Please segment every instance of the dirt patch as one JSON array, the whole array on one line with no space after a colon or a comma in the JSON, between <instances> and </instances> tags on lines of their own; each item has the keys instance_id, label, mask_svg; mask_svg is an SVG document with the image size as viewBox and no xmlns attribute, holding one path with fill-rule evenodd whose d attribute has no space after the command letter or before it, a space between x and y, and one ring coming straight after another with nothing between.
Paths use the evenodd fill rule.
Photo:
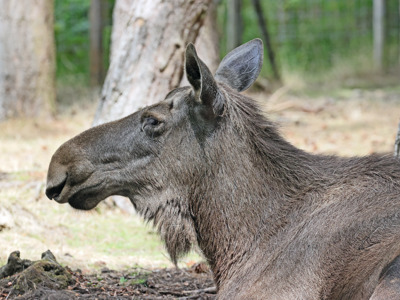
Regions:
<instances>
[{"instance_id":1,"label":"dirt patch","mask_svg":"<svg viewBox=\"0 0 400 300\"><path fill-rule=\"evenodd\" d=\"M68 299L215 299L216 292L210 271L204 263L197 264L188 269L179 269L175 268L150 270L137 268L121 271L114 271L104 267L99 274L83 275L80 270L73 271L66 267L60 266L50 251L43 252L41 260L34 262L20 258L18 250L10 254L7 264L0 269L0 299L55 299L59 300Z\"/></svg>"}]
</instances>

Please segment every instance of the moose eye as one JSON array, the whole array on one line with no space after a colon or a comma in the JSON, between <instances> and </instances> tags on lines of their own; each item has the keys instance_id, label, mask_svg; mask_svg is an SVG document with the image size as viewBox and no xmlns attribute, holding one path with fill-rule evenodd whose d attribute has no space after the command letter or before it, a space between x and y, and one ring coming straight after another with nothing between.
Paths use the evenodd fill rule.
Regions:
<instances>
[{"instance_id":1,"label":"moose eye","mask_svg":"<svg viewBox=\"0 0 400 300\"><path fill-rule=\"evenodd\" d=\"M143 126L149 125L154 126L158 125L161 122L153 117L147 117L144 120L144 122Z\"/></svg>"},{"instance_id":2,"label":"moose eye","mask_svg":"<svg viewBox=\"0 0 400 300\"><path fill-rule=\"evenodd\" d=\"M163 122L156 118L152 116L147 116L143 118L142 125L142 131L146 131L145 132L153 137L160 135L162 133L164 126L161 126Z\"/></svg>"}]
</instances>

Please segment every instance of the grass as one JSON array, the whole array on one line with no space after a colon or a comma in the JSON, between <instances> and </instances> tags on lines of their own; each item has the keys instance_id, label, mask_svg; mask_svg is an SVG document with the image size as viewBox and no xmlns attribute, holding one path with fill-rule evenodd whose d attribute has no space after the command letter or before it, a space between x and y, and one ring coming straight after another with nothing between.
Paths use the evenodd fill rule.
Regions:
<instances>
[{"instance_id":1,"label":"grass","mask_svg":"<svg viewBox=\"0 0 400 300\"><path fill-rule=\"evenodd\" d=\"M129 214L103 203L95 210L84 212L74 210L67 205L60 205L47 199L44 194L47 167L53 153L62 143L90 126L96 106L91 102L78 101L78 104L70 105L55 117L46 119L17 119L0 123L0 224L7 227L0 231L0 265L5 264L8 256L13 250L20 250L23 258L38 260L42 252L50 249L61 263L88 272L105 267L118 269L135 266L150 268L172 266L158 236L152 227L146 224L136 215ZM264 94L253 95L270 111L270 117L282 126L282 131L287 139L297 146L311 152L346 155L364 155L376 152L392 152L394 140L400 116L400 86L391 84L386 88L380 85L371 84L371 88L365 89L344 87L327 90L319 89L290 88L278 97L276 92L272 97ZM198 255L192 254L182 260L182 265L189 265L200 259Z\"/></svg>"}]
</instances>

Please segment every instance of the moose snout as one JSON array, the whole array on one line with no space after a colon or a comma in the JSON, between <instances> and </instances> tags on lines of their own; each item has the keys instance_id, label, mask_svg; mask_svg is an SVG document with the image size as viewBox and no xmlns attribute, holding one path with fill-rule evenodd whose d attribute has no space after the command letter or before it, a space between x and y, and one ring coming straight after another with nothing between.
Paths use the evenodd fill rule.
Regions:
<instances>
[{"instance_id":1,"label":"moose snout","mask_svg":"<svg viewBox=\"0 0 400 300\"><path fill-rule=\"evenodd\" d=\"M66 172L66 167L56 163L55 164L51 163L49 168L47 180L46 191L46 195L50 200L53 199L58 202L63 203L59 197L67 181L68 175L67 170Z\"/></svg>"}]
</instances>

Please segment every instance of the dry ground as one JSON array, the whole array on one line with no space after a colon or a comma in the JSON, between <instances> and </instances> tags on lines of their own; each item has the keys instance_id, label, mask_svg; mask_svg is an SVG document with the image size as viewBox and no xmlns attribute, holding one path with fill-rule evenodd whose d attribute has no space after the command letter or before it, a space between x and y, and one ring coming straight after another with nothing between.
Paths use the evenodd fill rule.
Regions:
<instances>
[{"instance_id":1,"label":"dry ground","mask_svg":"<svg viewBox=\"0 0 400 300\"><path fill-rule=\"evenodd\" d=\"M29 120L11 120L0 124L0 265L4 264L9 254L15 250L20 250L22 257L34 260L47 249L51 249L61 264L69 266L73 269L80 268L86 274L106 267L119 270L131 268L138 265L149 269L172 266L158 238L150 226L147 226L136 216L105 204L88 213L77 212L66 205L59 205L45 197L44 190L47 169L51 156L60 144L90 126L95 106L86 105L70 109L54 118ZM395 86L390 88L362 90L358 89L342 89L321 93L290 92L283 88L269 96L262 94L253 94L265 107L269 111L268 115L280 125L282 133L296 146L315 153L337 154L346 156L357 155L366 155L376 152L392 153L394 141L400 116L400 86ZM182 266L190 266L200 257L193 255L184 260Z\"/></svg>"}]
</instances>

